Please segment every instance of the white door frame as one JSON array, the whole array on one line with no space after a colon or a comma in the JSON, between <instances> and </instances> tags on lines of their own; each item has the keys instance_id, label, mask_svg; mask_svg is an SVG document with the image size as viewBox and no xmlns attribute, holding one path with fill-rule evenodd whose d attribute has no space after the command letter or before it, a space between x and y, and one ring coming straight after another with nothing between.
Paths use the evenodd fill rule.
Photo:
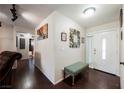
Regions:
<instances>
[{"instance_id":1,"label":"white door frame","mask_svg":"<svg viewBox=\"0 0 124 93\"><path fill-rule=\"evenodd\" d=\"M88 61L88 59L87 59L88 57L87 56L88 56L88 53L87 52L88 50L87 50L87 47L88 47L88 38L94 35L94 34L97 34L97 33L109 32L109 31L117 31L117 49L116 49L116 52L117 52L117 63L118 63L116 68L116 75L120 76L120 73L119 73L120 60L119 60L119 47L121 46L119 45L119 38L120 36L119 36L119 31L117 31L117 28L106 29L106 30L99 30L100 31L88 32L86 33L86 59ZM89 64L89 66L90 68L95 68L93 67L94 66ZM89 62L88 62L89 63Z\"/></svg>"},{"instance_id":2,"label":"white door frame","mask_svg":"<svg viewBox=\"0 0 124 93\"><path fill-rule=\"evenodd\" d=\"M88 62L90 68L94 68L93 64L94 63L90 61L93 60L93 52L92 54L93 50L92 52L93 48L93 43L92 45L93 41L93 35L88 36L90 35L88 35L86 39L86 62ZM88 53L91 52L91 54ZM90 46L90 50L89 49ZM90 54L90 58L89 56ZM90 42L90 45L89 44Z\"/></svg>"},{"instance_id":3,"label":"white door frame","mask_svg":"<svg viewBox=\"0 0 124 93\"><path fill-rule=\"evenodd\" d=\"M27 33L17 33L18 39L18 44L17 51L21 53L22 55L22 59L28 59L29 57L29 36L28 38ZM20 49L20 38L26 39L25 40L25 49ZM22 34L23 34L23 36L19 36Z\"/></svg>"}]
</instances>

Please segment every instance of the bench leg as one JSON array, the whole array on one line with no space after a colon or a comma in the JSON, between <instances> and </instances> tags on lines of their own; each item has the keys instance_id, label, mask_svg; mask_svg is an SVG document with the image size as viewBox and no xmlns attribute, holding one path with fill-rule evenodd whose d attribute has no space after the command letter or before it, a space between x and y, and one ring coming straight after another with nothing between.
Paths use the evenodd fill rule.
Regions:
<instances>
[{"instance_id":1,"label":"bench leg","mask_svg":"<svg viewBox=\"0 0 124 93\"><path fill-rule=\"evenodd\" d=\"M72 85L74 85L75 75L72 75Z\"/></svg>"}]
</instances>

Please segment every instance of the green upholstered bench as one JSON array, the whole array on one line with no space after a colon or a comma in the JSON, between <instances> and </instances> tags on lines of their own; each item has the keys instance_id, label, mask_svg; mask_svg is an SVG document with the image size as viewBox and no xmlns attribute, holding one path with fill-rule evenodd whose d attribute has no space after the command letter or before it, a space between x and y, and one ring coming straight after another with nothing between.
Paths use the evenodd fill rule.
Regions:
<instances>
[{"instance_id":1,"label":"green upholstered bench","mask_svg":"<svg viewBox=\"0 0 124 93\"><path fill-rule=\"evenodd\" d=\"M83 62L79 62L75 63L69 66L65 67L64 68L64 79L67 73L68 74L72 76L72 85L74 85L75 75L79 74L81 71L87 67L88 67L88 64Z\"/></svg>"}]
</instances>

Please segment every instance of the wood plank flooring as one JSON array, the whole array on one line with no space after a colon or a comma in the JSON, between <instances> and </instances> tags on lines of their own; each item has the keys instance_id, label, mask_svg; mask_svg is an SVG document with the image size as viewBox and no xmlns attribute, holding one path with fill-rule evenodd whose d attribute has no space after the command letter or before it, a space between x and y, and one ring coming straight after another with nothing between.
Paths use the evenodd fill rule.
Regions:
<instances>
[{"instance_id":1,"label":"wood plank flooring","mask_svg":"<svg viewBox=\"0 0 124 93\"><path fill-rule=\"evenodd\" d=\"M71 86L71 77L68 78L61 82L56 85L54 85L44 76L40 70L33 65L33 61L31 59L29 60L23 60L18 62L18 67L17 69L12 71L12 78L11 85L12 83L12 88L17 89L119 89L120 87L120 83L119 77L112 75L99 71L88 68L76 77L76 82L74 86Z\"/></svg>"}]
</instances>

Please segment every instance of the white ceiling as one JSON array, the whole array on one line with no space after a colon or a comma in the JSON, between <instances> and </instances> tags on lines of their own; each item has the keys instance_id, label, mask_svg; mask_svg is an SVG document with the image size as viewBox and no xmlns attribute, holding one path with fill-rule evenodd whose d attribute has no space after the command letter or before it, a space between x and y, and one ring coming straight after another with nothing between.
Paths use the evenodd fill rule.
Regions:
<instances>
[{"instance_id":1,"label":"white ceiling","mask_svg":"<svg viewBox=\"0 0 124 93\"><path fill-rule=\"evenodd\" d=\"M43 5L39 4L22 4L16 5L16 7L18 15L18 19L13 23L11 20L12 15L9 9L12 8L12 5L9 5L5 4L7 5L2 4L2 6L0 3L0 20L4 22L4 23L15 24L15 25L25 27L34 29L37 25L51 13L61 6L62 5L45 5L41 4Z\"/></svg>"},{"instance_id":2,"label":"white ceiling","mask_svg":"<svg viewBox=\"0 0 124 93\"><path fill-rule=\"evenodd\" d=\"M119 19L119 10L121 7L122 6L118 4L114 5L110 4L104 5L99 4L97 5L79 4L78 5L74 4L72 5L71 3L70 5L68 4L64 5L60 4L50 4L52 5L46 4L47 5L43 4L20 4L18 5L17 6L17 10L19 17L14 24L18 26L22 26L33 29L44 19L51 13L56 10L57 11L61 12L61 13L77 22L78 23L82 26L86 28L88 28L94 26L95 26L109 22L114 21ZM7 23L11 24L14 22L11 22L11 12L9 10L11 7L11 5L0 5L0 20ZM96 8L96 11L94 15L90 17L86 17L81 15L84 9L91 6Z\"/></svg>"},{"instance_id":3,"label":"white ceiling","mask_svg":"<svg viewBox=\"0 0 124 93\"><path fill-rule=\"evenodd\" d=\"M119 19L120 11L121 5L117 4L116 5L112 4L111 5L109 4L104 5L106 4L89 5L87 4L88 5L84 4L86 5L69 5L65 7L59 9L59 11L69 17L77 22L84 27L87 28L103 24L109 22L114 21ZM83 10L84 10L89 7L95 7L96 9L96 11L94 15L89 17L87 17L83 15L82 14Z\"/></svg>"}]
</instances>

